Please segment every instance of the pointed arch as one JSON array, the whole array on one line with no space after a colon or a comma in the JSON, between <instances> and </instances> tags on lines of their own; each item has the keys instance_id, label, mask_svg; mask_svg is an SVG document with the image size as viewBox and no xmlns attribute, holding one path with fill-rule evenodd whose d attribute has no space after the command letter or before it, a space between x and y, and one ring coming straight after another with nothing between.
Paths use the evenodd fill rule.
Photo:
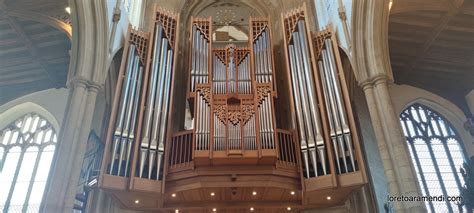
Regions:
<instances>
[{"instance_id":1,"label":"pointed arch","mask_svg":"<svg viewBox=\"0 0 474 213\"><path fill-rule=\"evenodd\" d=\"M49 112L48 110L41 106L35 103L31 102L24 102L14 106L7 110L1 113L0 114L0 130L5 128L8 125L20 117L28 113L31 113L36 114L42 117L49 122L53 126L55 131L59 132L60 128L59 122L57 120L54 115Z\"/></svg>"},{"instance_id":2,"label":"pointed arch","mask_svg":"<svg viewBox=\"0 0 474 213\"><path fill-rule=\"evenodd\" d=\"M4 212L35 212L39 211L46 184L54 155L58 139L57 134L59 126L53 115L39 105L29 102L25 102L14 107L0 114L0 187L3 192L0 196L0 210Z\"/></svg>"},{"instance_id":3,"label":"pointed arch","mask_svg":"<svg viewBox=\"0 0 474 213\"><path fill-rule=\"evenodd\" d=\"M465 152L463 146L462 140L456 130L447 119L431 108L420 103L413 103L404 109L400 115L400 121L414 167L423 196L437 197L441 195L447 198L451 196L459 196L461 187L465 184L457 171L465 160ZM452 212L458 212L457 204L446 199L447 200L424 201L429 212L441 211Z\"/></svg>"}]
</instances>

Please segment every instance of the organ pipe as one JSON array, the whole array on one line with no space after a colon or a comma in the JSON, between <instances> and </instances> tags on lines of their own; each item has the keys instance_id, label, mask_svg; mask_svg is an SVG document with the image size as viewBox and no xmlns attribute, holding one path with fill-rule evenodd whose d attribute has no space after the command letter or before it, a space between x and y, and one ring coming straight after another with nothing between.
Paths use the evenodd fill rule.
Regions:
<instances>
[{"instance_id":1,"label":"organ pipe","mask_svg":"<svg viewBox=\"0 0 474 213\"><path fill-rule=\"evenodd\" d=\"M177 15L157 9L153 33L146 33L129 28L128 40L125 45L125 51L120 72L123 78L119 78L109 128L115 131L108 130L113 135L107 138L107 143L111 150L110 154L104 155L108 174L116 176L137 176L141 178L160 180L162 176L163 157L168 136L168 114L171 99L174 64L174 55Z\"/></svg>"},{"instance_id":2,"label":"organ pipe","mask_svg":"<svg viewBox=\"0 0 474 213\"><path fill-rule=\"evenodd\" d=\"M209 74L212 66L209 65L209 63L213 63L213 60L209 60L210 52L211 54L212 44L209 32L211 32L211 18L206 19L202 18L192 18L191 36L190 40L191 46L191 57L190 86L190 91L195 93L197 84L205 84L209 83Z\"/></svg>"},{"instance_id":3,"label":"organ pipe","mask_svg":"<svg viewBox=\"0 0 474 213\"><path fill-rule=\"evenodd\" d=\"M339 174L357 171L357 159L361 159L356 154L354 144L354 122L347 110L351 110L346 101L344 91L346 86L339 76L340 60L334 51L333 38L329 30L313 38L308 31L305 16L305 10L303 7L282 15L283 26L285 30L285 49L288 62L288 75L291 80L291 97L296 122L292 122L298 130L304 170L306 178L316 177L332 173L330 165L335 165L335 172ZM316 45L316 51L313 50L313 44Z\"/></svg>"},{"instance_id":4,"label":"organ pipe","mask_svg":"<svg viewBox=\"0 0 474 213\"><path fill-rule=\"evenodd\" d=\"M140 91L143 67L140 63L140 58L135 45L131 44L129 48L124 83L121 92L121 97L119 103L119 108L116 120L115 131L113 138L112 153L110 162L109 174L113 175L124 176L128 175L128 169L130 161L131 146L134 140L134 136L138 106L138 98Z\"/></svg>"}]
</instances>

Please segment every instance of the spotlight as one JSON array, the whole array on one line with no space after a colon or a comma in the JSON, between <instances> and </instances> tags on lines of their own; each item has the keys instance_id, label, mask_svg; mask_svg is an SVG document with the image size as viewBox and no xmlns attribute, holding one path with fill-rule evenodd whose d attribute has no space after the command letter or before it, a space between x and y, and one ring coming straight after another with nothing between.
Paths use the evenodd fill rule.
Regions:
<instances>
[{"instance_id":1,"label":"spotlight","mask_svg":"<svg viewBox=\"0 0 474 213\"><path fill-rule=\"evenodd\" d=\"M170 196L175 197L176 197L176 194L174 193Z\"/></svg>"},{"instance_id":2,"label":"spotlight","mask_svg":"<svg viewBox=\"0 0 474 213\"><path fill-rule=\"evenodd\" d=\"M287 207L287 210L290 211L291 211L291 207Z\"/></svg>"},{"instance_id":3,"label":"spotlight","mask_svg":"<svg viewBox=\"0 0 474 213\"><path fill-rule=\"evenodd\" d=\"M71 8L69 6L65 8L65 11L69 14L71 14Z\"/></svg>"},{"instance_id":4,"label":"spotlight","mask_svg":"<svg viewBox=\"0 0 474 213\"><path fill-rule=\"evenodd\" d=\"M253 196L257 195L257 193L258 192L254 191L252 193Z\"/></svg>"},{"instance_id":5,"label":"spotlight","mask_svg":"<svg viewBox=\"0 0 474 213\"><path fill-rule=\"evenodd\" d=\"M138 200L133 201L136 203L134 204L139 204L141 202Z\"/></svg>"},{"instance_id":6,"label":"spotlight","mask_svg":"<svg viewBox=\"0 0 474 213\"><path fill-rule=\"evenodd\" d=\"M210 193L211 196L215 196L215 193L213 192Z\"/></svg>"},{"instance_id":7,"label":"spotlight","mask_svg":"<svg viewBox=\"0 0 474 213\"><path fill-rule=\"evenodd\" d=\"M254 211L254 208L252 207L251 206L250 211Z\"/></svg>"},{"instance_id":8,"label":"spotlight","mask_svg":"<svg viewBox=\"0 0 474 213\"><path fill-rule=\"evenodd\" d=\"M331 200L331 197L329 196L327 196L327 200Z\"/></svg>"},{"instance_id":9,"label":"spotlight","mask_svg":"<svg viewBox=\"0 0 474 213\"><path fill-rule=\"evenodd\" d=\"M212 211L215 212L218 210L215 208L213 208Z\"/></svg>"},{"instance_id":10,"label":"spotlight","mask_svg":"<svg viewBox=\"0 0 474 213\"><path fill-rule=\"evenodd\" d=\"M290 193L291 195L295 195L295 191L291 191Z\"/></svg>"}]
</instances>

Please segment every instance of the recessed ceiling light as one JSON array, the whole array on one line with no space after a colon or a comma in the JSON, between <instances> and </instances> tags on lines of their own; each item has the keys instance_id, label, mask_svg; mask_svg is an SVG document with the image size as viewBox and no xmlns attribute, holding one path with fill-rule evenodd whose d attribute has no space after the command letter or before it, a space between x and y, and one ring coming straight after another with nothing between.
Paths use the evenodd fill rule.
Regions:
<instances>
[{"instance_id":1,"label":"recessed ceiling light","mask_svg":"<svg viewBox=\"0 0 474 213\"><path fill-rule=\"evenodd\" d=\"M211 196L215 196L215 193L213 192L210 193Z\"/></svg>"},{"instance_id":2,"label":"recessed ceiling light","mask_svg":"<svg viewBox=\"0 0 474 213\"><path fill-rule=\"evenodd\" d=\"M175 213L179 213L179 209L177 209L176 208Z\"/></svg>"},{"instance_id":3,"label":"recessed ceiling light","mask_svg":"<svg viewBox=\"0 0 474 213\"><path fill-rule=\"evenodd\" d=\"M327 200L331 200L331 197L329 196L327 196Z\"/></svg>"},{"instance_id":4,"label":"recessed ceiling light","mask_svg":"<svg viewBox=\"0 0 474 213\"><path fill-rule=\"evenodd\" d=\"M250 211L254 211L254 208L252 207L251 206Z\"/></svg>"},{"instance_id":5,"label":"recessed ceiling light","mask_svg":"<svg viewBox=\"0 0 474 213\"><path fill-rule=\"evenodd\" d=\"M291 191L290 193L291 195L295 195L295 191Z\"/></svg>"},{"instance_id":6,"label":"recessed ceiling light","mask_svg":"<svg viewBox=\"0 0 474 213\"><path fill-rule=\"evenodd\" d=\"M252 193L253 196L257 195L257 193L258 192L254 191Z\"/></svg>"},{"instance_id":7,"label":"recessed ceiling light","mask_svg":"<svg viewBox=\"0 0 474 213\"><path fill-rule=\"evenodd\" d=\"M134 204L139 204L141 202L138 200L133 201L136 203Z\"/></svg>"},{"instance_id":8,"label":"recessed ceiling light","mask_svg":"<svg viewBox=\"0 0 474 213\"><path fill-rule=\"evenodd\" d=\"M291 211L291 207L287 207L287 210L290 211Z\"/></svg>"},{"instance_id":9,"label":"recessed ceiling light","mask_svg":"<svg viewBox=\"0 0 474 213\"><path fill-rule=\"evenodd\" d=\"M215 212L218 210L215 208L213 208L212 211Z\"/></svg>"},{"instance_id":10,"label":"recessed ceiling light","mask_svg":"<svg viewBox=\"0 0 474 213\"><path fill-rule=\"evenodd\" d=\"M175 197L176 197L176 194L174 193L170 196Z\"/></svg>"},{"instance_id":11,"label":"recessed ceiling light","mask_svg":"<svg viewBox=\"0 0 474 213\"><path fill-rule=\"evenodd\" d=\"M66 7L65 10L68 14L71 14L71 8L70 7Z\"/></svg>"}]
</instances>

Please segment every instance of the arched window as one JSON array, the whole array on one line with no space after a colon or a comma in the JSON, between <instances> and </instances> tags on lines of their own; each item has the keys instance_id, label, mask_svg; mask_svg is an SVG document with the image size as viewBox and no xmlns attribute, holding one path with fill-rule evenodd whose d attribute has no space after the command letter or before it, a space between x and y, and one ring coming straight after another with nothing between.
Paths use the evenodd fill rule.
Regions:
<instances>
[{"instance_id":1,"label":"arched window","mask_svg":"<svg viewBox=\"0 0 474 213\"><path fill-rule=\"evenodd\" d=\"M38 212L41 203L53 157L57 139L56 132L51 123L40 115L33 113L27 113L0 130L0 210L3 212Z\"/></svg>"},{"instance_id":2,"label":"arched window","mask_svg":"<svg viewBox=\"0 0 474 213\"><path fill-rule=\"evenodd\" d=\"M444 118L429 107L416 103L406 108L401 114L400 119L404 134L406 138L411 156L421 188L423 195L428 196L459 196L461 187L464 183L458 172L460 167L464 161L464 154L460 138L450 123ZM428 212L458 212L458 207L454 202L446 201L425 201Z\"/></svg>"}]
</instances>

